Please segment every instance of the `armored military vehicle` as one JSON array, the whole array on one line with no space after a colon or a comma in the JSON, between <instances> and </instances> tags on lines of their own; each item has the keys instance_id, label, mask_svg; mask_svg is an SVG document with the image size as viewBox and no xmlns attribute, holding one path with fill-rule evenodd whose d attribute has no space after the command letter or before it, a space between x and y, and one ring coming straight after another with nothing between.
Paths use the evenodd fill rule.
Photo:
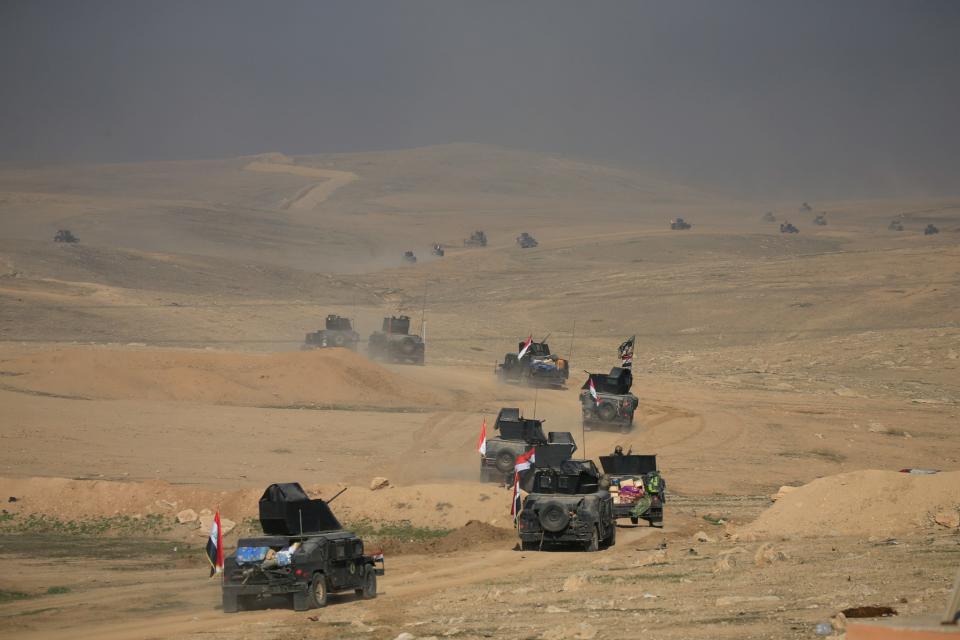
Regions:
<instances>
[{"instance_id":1,"label":"armored military vehicle","mask_svg":"<svg viewBox=\"0 0 960 640\"><path fill-rule=\"evenodd\" d=\"M670 230L687 230L693 226L687 222L682 218L677 218L670 221Z\"/></svg>"},{"instance_id":2,"label":"armored military vehicle","mask_svg":"<svg viewBox=\"0 0 960 640\"><path fill-rule=\"evenodd\" d=\"M405 315L384 318L381 331L372 333L368 341L368 355L373 359L381 360L398 363L424 364L425 356L425 344L420 335L409 334L410 324L410 318Z\"/></svg>"},{"instance_id":3,"label":"armored military vehicle","mask_svg":"<svg viewBox=\"0 0 960 640\"><path fill-rule=\"evenodd\" d=\"M463 243L465 247L470 246L478 246L483 247L487 246L487 238L485 232L481 230L473 232L469 238L464 240Z\"/></svg>"},{"instance_id":4,"label":"armored military vehicle","mask_svg":"<svg viewBox=\"0 0 960 640\"><path fill-rule=\"evenodd\" d=\"M638 524L640 519L646 520L652 526L662 526L663 518L663 509L666 496L666 484L657 467L656 455L639 455L623 454L619 448L614 454L600 457L601 464L614 501L614 513L616 518L629 518L633 524Z\"/></svg>"},{"instance_id":5,"label":"armored military vehicle","mask_svg":"<svg viewBox=\"0 0 960 640\"><path fill-rule=\"evenodd\" d=\"M780 233L799 233L799 229L788 221L780 224Z\"/></svg>"},{"instance_id":6,"label":"armored military vehicle","mask_svg":"<svg viewBox=\"0 0 960 640\"><path fill-rule=\"evenodd\" d=\"M551 353L549 345L545 342L532 342L524 353L524 342L520 342L516 353L506 353L503 362L496 365L495 372L501 381L543 386L562 387L569 376L569 361Z\"/></svg>"},{"instance_id":7,"label":"armored military vehicle","mask_svg":"<svg viewBox=\"0 0 960 640\"><path fill-rule=\"evenodd\" d=\"M440 244L434 244L431 251L432 255L442 257L446 254L443 248Z\"/></svg>"},{"instance_id":8,"label":"armored military vehicle","mask_svg":"<svg viewBox=\"0 0 960 640\"><path fill-rule=\"evenodd\" d=\"M413 251L405 251L402 257L403 261L410 264L414 264L418 261Z\"/></svg>"},{"instance_id":9,"label":"armored military vehicle","mask_svg":"<svg viewBox=\"0 0 960 640\"><path fill-rule=\"evenodd\" d=\"M931 223L932 224L928 224L924 230L924 235L934 235L939 233L939 229L935 225Z\"/></svg>"},{"instance_id":10,"label":"armored military vehicle","mask_svg":"<svg viewBox=\"0 0 960 640\"><path fill-rule=\"evenodd\" d=\"M825 226L828 224L827 221L826 214L818 214L813 221L814 224L820 226Z\"/></svg>"},{"instance_id":11,"label":"armored military vehicle","mask_svg":"<svg viewBox=\"0 0 960 640\"><path fill-rule=\"evenodd\" d=\"M898 219L895 219L890 222L888 226L888 230L895 231L903 231L904 229L902 222Z\"/></svg>"},{"instance_id":12,"label":"armored military vehicle","mask_svg":"<svg viewBox=\"0 0 960 640\"><path fill-rule=\"evenodd\" d=\"M236 552L225 559L222 589L223 612L235 613L256 600L289 596L296 611L326 606L329 593L353 590L361 598L374 598L377 594L377 577L384 574L382 554L370 555L365 553L363 540L350 531L345 531L323 499L310 499L298 483L270 484L259 501L260 524L264 535L239 539Z\"/></svg>"},{"instance_id":13,"label":"armored military vehicle","mask_svg":"<svg viewBox=\"0 0 960 640\"><path fill-rule=\"evenodd\" d=\"M325 318L325 329L307 333L305 337L304 350L337 347L347 348L356 351L360 336L352 327L350 319L332 314Z\"/></svg>"},{"instance_id":14,"label":"armored military vehicle","mask_svg":"<svg viewBox=\"0 0 960 640\"><path fill-rule=\"evenodd\" d=\"M602 546L608 547L615 544L616 528L613 499L609 492L600 486L600 473L592 460L569 460L543 469L538 465L523 483L523 489L528 492L523 500L517 523L519 539L523 550L536 550L560 544L575 544L590 552L596 551Z\"/></svg>"},{"instance_id":15,"label":"armored military vehicle","mask_svg":"<svg viewBox=\"0 0 960 640\"><path fill-rule=\"evenodd\" d=\"M533 248L538 246L537 240L527 232L523 232L517 237L516 241L519 246L524 249L529 248Z\"/></svg>"},{"instance_id":16,"label":"armored military vehicle","mask_svg":"<svg viewBox=\"0 0 960 640\"><path fill-rule=\"evenodd\" d=\"M519 408L501 408L493 428L498 434L486 440L484 454L481 458L481 482L509 482L512 478L516 458L532 448L536 449L535 464L539 466L548 466L570 459L577 448L571 432L550 432L545 435L542 428L543 420L522 418Z\"/></svg>"},{"instance_id":17,"label":"armored military vehicle","mask_svg":"<svg viewBox=\"0 0 960 640\"><path fill-rule=\"evenodd\" d=\"M54 237L54 241L60 243L78 243L79 239L68 229L62 229L57 231Z\"/></svg>"},{"instance_id":18,"label":"armored military vehicle","mask_svg":"<svg viewBox=\"0 0 960 640\"><path fill-rule=\"evenodd\" d=\"M582 422L584 430L589 430L594 427L618 426L621 432L626 433L631 429L639 402L637 397L630 393L632 385L632 372L629 368L613 367L608 374L588 373L588 378L581 387L580 398L582 410ZM596 398L590 390L591 381Z\"/></svg>"}]
</instances>

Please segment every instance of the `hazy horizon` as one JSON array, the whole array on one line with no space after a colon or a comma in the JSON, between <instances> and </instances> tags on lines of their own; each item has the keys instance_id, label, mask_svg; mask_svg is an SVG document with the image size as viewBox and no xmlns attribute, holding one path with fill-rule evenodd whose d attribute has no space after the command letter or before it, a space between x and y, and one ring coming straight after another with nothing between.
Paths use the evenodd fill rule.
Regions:
<instances>
[{"instance_id":1,"label":"hazy horizon","mask_svg":"<svg viewBox=\"0 0 960 640\"><path fill-rule=\"evenodd\" d=\"M681 182L749 195L770 194L811 197L957 193L960 182L960 38L960 4L941 0L908 3L880 1L605 3L539 2L286 2L26 2L8 0L0 5L0 70L7 90L0 104L0 162L39 164L198 159L280 151L293 155L397 149L465 141L562 154L653 171Z\"/></svg>"}]
</instances>

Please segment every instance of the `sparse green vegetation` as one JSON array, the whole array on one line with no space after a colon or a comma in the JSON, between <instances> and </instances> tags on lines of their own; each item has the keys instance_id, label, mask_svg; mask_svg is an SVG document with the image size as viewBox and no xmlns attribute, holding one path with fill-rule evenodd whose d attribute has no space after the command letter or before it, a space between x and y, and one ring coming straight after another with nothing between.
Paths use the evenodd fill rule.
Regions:
<instances>
[{"instance_id":1,"label":"sparse green vegetation","mask_svg":"<svg viewBox=\"0 0 960 640\"><path fill-rule=\"evenodd\" d=\"M54 534L87 536L107 534L146 535L155 535L173 530L173 522L167 516L160 514L150 514L140 517L123 515L96 517L82 520L62 520L56 517L42 514L17 515L13 514L5 514L0 520L0 533L43 534Z\"/></svg>"},{"instance_id":2,"label":"sparse green vegetation","mask_svg":"<svg viewBox=\"0 0 960 640\"><path fill-rule=\"evenodd\" d=\"M66 586L52 586L47 589L46 594L49 595L57 595L69 593L71 592L71 588Z\"/></svg>"},{"instance_id":3,"label":"sparse green vegetation","mask_svg":"<svg viewBox=\"0 0 960 640\"><path fill-rule=\"evenodd\" d=\"M35 597L20 591L0 590L0 604Z\"/></svg>"}]
</instances>

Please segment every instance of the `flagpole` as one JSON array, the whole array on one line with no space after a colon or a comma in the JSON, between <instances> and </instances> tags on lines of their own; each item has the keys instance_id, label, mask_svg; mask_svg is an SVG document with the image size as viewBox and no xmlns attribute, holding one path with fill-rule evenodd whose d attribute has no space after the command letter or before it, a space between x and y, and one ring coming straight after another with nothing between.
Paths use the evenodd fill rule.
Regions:
<instances>
[{"instance_id":1,"label":"flagpole","mask_svg":"<svg viewBox=\"0 0 960 640\"><path fill-rule=\"evenodd\" d=\"M571 340L570 347L568 353L568 362L572 361L573 352L575 335L576 321L574 318L573 325L571 335Z\"/></svg>"}]
</instances>

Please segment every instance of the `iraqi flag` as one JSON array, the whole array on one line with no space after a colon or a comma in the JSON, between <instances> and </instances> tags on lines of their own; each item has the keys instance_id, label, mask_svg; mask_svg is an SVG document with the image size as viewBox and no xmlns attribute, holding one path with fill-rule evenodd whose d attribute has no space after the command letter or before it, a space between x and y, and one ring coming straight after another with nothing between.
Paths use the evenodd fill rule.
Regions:
<instances>
[{"instance_id":1,"label":"iraqi flag","mask_svg":"<svg viewBox=\"0 0 960 640\"><path fill-rule=\"evenodd\" d=\"M486 423L484 418L482 423L480 435L477 447L477 451L484 457L486 453Z\"/></svg>"},{"instance_id":2,"label":"iraqi flag","mask_svg":"<svg viewBox=\"0 0 960 640\"><path fill-rule=\"evenodd\" d=\"M635 335L634 335L620 345L618 352L622 362L622 368L632 368L632 362L634 351L635 339Z\"/></svg>"},{"instance_id":3,"label":"iraqi flag","mask_svg":"<svg viewBox=\"0 0 960 640\"><path fill-rule=\"evenodd\" d=\"M523 358L523 357L529 348L532 342L532 333L526 340L518 354L518 360Z\"/></svg>"},{"instance_id":4,"label":"iraqi flag","mask_svg":"<svg viewBox=\"0 0 960 640\"><path fill-rule=\"evenodd\" d=\"M221 522L219 508L216 513L212 524L209 538L206 545L206 554L211 566L210 577L223 572L224 562Z\"/></svg>"},{"instance_id":5,"label":"iraqi flag","mask_svg":"<svg viewBox=\"0 0 960 640\"><path fill-rule=\"evenodd\" d=\"M589 378L589 391L590 395L598 407L600 403L598 395L592 378Z\"/></svg>"},{"instance_id":6,"label":"iraqi flag","mask_svg":"<svg viewBox=\"0 0 960 640\"><path fill-rule=\"evenodd\" d=\"M513 486L513 497L511 507L511 515L513 516L515 525L521 508L521 500L519 482L519 472L530 469L535 463L535 448L527 452L516 458L515 465L515 470Z\"/></svg>"}]
</instances>

